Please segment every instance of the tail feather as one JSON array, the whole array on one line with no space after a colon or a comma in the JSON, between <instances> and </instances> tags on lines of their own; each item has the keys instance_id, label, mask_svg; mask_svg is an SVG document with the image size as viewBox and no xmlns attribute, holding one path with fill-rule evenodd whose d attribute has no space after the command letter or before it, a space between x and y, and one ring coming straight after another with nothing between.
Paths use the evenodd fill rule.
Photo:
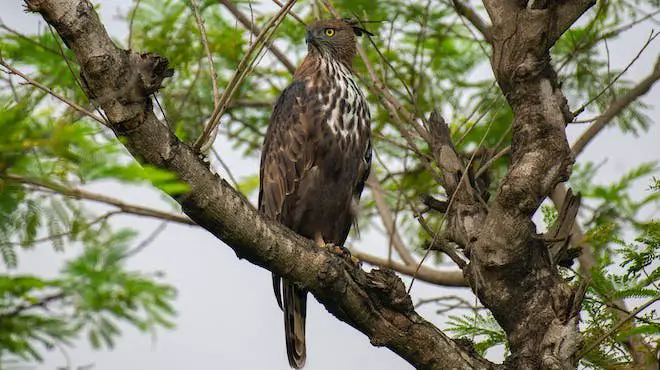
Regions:
<instances>
[{"instance_id":1,"label":"tail feather","mask_svg":"<svg viewBox=\"0 0 660 370\"><path fill-rule=\"evenodd\" d=\"M307 292L298 288L293 284L283 279L282 284L283 308L284 312L285 332L287 355L290 366L296 369L300 369L305 365L306 355L305 332L306 308Z\"/></svg>"}]
</instances>

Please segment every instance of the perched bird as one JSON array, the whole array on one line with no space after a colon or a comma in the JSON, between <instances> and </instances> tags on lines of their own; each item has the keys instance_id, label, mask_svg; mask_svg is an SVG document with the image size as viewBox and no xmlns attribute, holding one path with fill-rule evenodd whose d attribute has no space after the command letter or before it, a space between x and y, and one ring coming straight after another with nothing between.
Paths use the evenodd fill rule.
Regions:
<instances>
[{"instance_id":1,"label":"perched bird","mask_svg":"<svg viewBox=\"0 0 660 370\"><path fill-rule=\"evenodd\" d=\"M322 20L309 25L306 36L308 53L295 72L293 81L282 93L275 105L265 139L261 158L260 175L259 209L267 216L281 223L301 235L315 241L318 246L332 245L342 247L357 216L359 199L370 170L371 162L370 115L365 97L353 78L352 62L356 52L356 37L368 32L350 20ZM289 364L294 368L303 368L306 359L305 326L307 292L293 283L274 275L273 284L277 300L284 313L286 347Z\"/></svg>"}]
</instances>

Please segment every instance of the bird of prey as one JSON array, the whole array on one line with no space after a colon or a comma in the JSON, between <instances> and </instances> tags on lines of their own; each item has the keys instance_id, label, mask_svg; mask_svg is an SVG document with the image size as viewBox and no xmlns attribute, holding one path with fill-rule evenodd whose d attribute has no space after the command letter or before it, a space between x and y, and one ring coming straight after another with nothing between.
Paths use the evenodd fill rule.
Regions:
<instances>
[{"instance_id":1,"label":"bird of prey","mask_svg":"<svg viewBox=\"0 0 660 370\"><path fill-rule=\"evenodd\" d=\"M308 53L295 72L293 81L282 93L275 105L264 141L260 170L259 208L261 212L301 235L315 241L318 246L334 245L342 248L351 226L356 220L359 199L370 170L371 162L370 115L365 97L353 78L352 62L356 52L356 37L368 32L349 20L322 20L309 25L306 35ZM273 282L276 298L284 314L286 347L289 364L294 368L303 368L306 359L305 326L307 292L298 285L274 275Z\"/></svg>"}]
</instances>

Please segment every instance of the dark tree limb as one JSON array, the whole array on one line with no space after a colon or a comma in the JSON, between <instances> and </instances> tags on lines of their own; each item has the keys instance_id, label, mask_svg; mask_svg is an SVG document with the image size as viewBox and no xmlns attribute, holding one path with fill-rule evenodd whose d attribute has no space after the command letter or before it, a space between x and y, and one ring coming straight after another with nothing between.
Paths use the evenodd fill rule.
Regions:
<instances>
[{"instance_id":1,"label":"dark tree limb","mask_svg":"<svg viewBox=\"0 0 660 370\"><path fill-rule=\"evenodd\" d=\"M460 0L452 0L453 5L459 15L464 16L471 24L477 28L487 42L492 43L492 37L491 26L471 7L467 4Z\"/></svg>"},{"instance_id":2,"label":"dark tree limb","mask_svg":"<svg viewBox=\"0 0 660 370\"><path fill-rule=\"evenodd\" d=\"M549 51L557 39L592 3L579 1L537 1L532 4L515 0L484 0L492 25L492 47L491 65L498 83L514 114L512 125L511 167L496 191L496 198L488 209L479 202L478 193L470 183L458 177L461 167L452 154L453 149L441 124L431 136L438 139L430 144L439 166L443 169L443 186L454 204L449 206L446 235L465 248L471 262L465 270L471 287L484 306L489 309L507 334L511 352L507 366L516 369L571 369L575 367L582 339L578 328L579 310L585 286L569 287L560 276L543 239L537 235L531 217L557 184L568 179L574 161L564 130L566 123L573 119L550 62Z\"/></svg>"},{"instance_id":3,"label":"dark tree limb","mask_svg":"<svg viewBox=\"0 0 660 370\"><path fill-rule=\"evenodd\" d=\"M417 314L401 280L389 270L376 270L366 273L339 256L314 246L313 242L303 238L277 223L263 218L256 209L228 184L210 172L208 167L189 146L179 141L166 125L155 117L149 95L159 88L164 78L172 75L165 58L149 53L136 53L119 49L108 36L91 4L85 0L26 0L27 8L40 14L58 33L77 57L88 96L99 104L109 118L111 127L132 155L141 161L171 171L190 187L189 192L178 196L177 200L190 218L230 246L238 256L290 280L298 282L308 290L335 316L368 336L374 345L387 347L419 369L467 369L496 367L466 348L462 347Z\"/></svg>"}]
</instances>

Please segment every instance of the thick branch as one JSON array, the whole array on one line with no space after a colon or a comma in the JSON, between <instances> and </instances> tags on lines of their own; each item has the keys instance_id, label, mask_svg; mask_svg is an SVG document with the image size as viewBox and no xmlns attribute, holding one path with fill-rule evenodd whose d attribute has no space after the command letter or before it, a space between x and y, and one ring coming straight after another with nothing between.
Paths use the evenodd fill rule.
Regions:
<instances>
[{"instance_id":1,"label":"thick branch","mask_svg":"<svg viewBox=\"0 0 660 370\"><path fill-rule=\"evenodd\" d=\"M506 332L511 350L510 367L518 369L571 369L575 367L579 347L582 339L578 328L579 312L583 289L569 287L560 276L543 241L537 234L531 218L543 200L559 182L568 180L573 162L572 154L565 135L565 124L573 119L550 62L549 50L563 30L557 34L557 29L570 27L557 18L557 2L537 1L527 6L522 2L511 0L485 0L485 5L493 24L493 52L491 64L498 83L514 114L512 125L511 167L499 186L496 199L492 202L483 222L477 228L466 225L458 216L452 223L458 231L449 230L448 234L464 231L471 248L470 265L464 270L472 288ZM574 20L587 9L565 13L564 17ZM469 199L455 199L459 204Z\"/></svg>"},{"instance_id":2,"label":"thick branch","mask_svg":"<svg viewBox=\"0 0 660 370\"><path fill-rule=\"evenodd\" d=\"M552 43L556 42L562 34L568 30L578 19L583 14L591 7L596 4L596 0L571 0L561 3L556 11L557 13L557 22L552 35Z\"/></svg>"},{"instance_id":3,"label":"thick branch","mask_svg":"<svg viewBox=\"0 0 660 370\"><path fill-rule=\"evenodd\" d=\"M386 270L376 270L366 273L339 256L314 246L313 242L303 238L277 223L264 218L236 191L209 171L208 167L189 147L178 140L168 127L155 117L149 96L168 74L166 59L152 54L136 54L117 48L110 39L89 2L85 0L26 0L29 10L41 13L45 20L54 27L77 58L91 98L98 100L112 123L112 127L132 154L144 162L173 172L181 180L189 185L189 192L176 198L184 210L193 220L229 245L238 256L290 280L298 282L313 294L335 316L367 335L375 346L387 346L417 368L440 369L449 366L459 369L490 368L490 364L454 342L438 329L415 313L412 302L399 278Z\"/></svg>"},{"instance_id":4,"label":"thick branch","mask_svg":"<svg viewBox=\"0 0 660 370\"><path fill-rule=\"evenodd\" d=\"M455 8L459 15L464 16L471 24L477 28L487 42L492 42L492 33L491 26L487 24L485 20L471 7L467 4L460 0L453 0L454 9Z\"/></svg>"}]
</instances>

